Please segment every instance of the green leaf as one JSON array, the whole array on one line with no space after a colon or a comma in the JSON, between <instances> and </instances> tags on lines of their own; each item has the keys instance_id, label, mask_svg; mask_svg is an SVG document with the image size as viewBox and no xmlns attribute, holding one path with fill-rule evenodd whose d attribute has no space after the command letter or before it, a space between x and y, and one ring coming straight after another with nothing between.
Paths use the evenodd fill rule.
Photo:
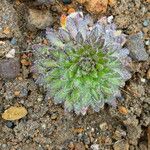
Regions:
<instances>
[{"instance_id":1,"label":"green leaf","mask_svg":"<svg viewBox=\"0 0 150 150\"><path fill-rule=\"evenodd\" d=\"M48 61L47 59L43 61L42 64L43 66L48 67L57 67L58 65L56 61L52 60L49 59Z\"/></svg>"},{"instance_id":2,"label":"green leaf","mask_svg":"<svg viewBox=\"0 0 150 150\"><path fill-rule=\"evenodd\" d=\"M110 78L107 80L111 83L110 84L116 85L120 85L122 83L121 78Z\"/></svg>"},{"instance_id":3,"label":"green leaf","mask_svg":"<svg viewBox=\"0 0 150 150\"><path fill-rule=\"evenodd\" d=\"M49 73L49 75L53 78L60 78L61 76L61 70L60 70L58 68L51 70Z\"/></svg>"},{"instance_id":4,"label":"green leaf","mask_svg":"<svg viewBox=\"0 0 150 150\"><path fill-rule=\"evenodd\" d=\"M69 69L68 73L69 71L69 78L74 78L75 75L77 71L78 67L76 65L72 65Z\"/></svg>"},{"instance_id":5,"label":"green leaf","mask_svg":"<svg viewBox=\"0 0 150 150\"><path fill-rule=\"evenodd\" d=\"M112 89L109 87L105 87L107 86L103 87L102 86L104 94L108 95L111 94L112 94Z\"/></svg>"},{"instance_id":6,"label":"green leaf","mask_svg":"<svg viewBox=\"0 0 150 150\"><path fill-rule=\"evenodd\" d=\"M78 89L73 89L71 95L71 99L70 100L74 102L77 101L79 101L80 95L80 93Z\"/></svg>"},{"instance_id":7,"label":"green leaf","mask_svg":"<svg viewBox=\"0 0 150 150\"><path fill-rule=\"evenodd\" d=\"M78 68L77 70L76 77L80 77L78 78L82 77L82 73L80 69Z\"/></svg>"},{"instance_id":8,"label":"green leaf","mask_svg":"<svg viewBox=\"0 0 150 150\"><path fill-rule=\"evenodd\" d=\"M82 84L82 82L80 78L76 78L73 80L74 86L75 87L79 87L79 89Z\"/></svg>"},{"instance_id":9,"label":"green leaf","mask_svg":"<svg viewBox=\"0 0 150 150\"><path fill-rule=\"evenodd\" d=\"M53 80L51 83L51 89L59 89L63 87L63 82L59 79L55 79L57 80Z\"/></svg>"},{"instance_id":10,"label":"green leaf","mask_svg":"<svg viewBox=\"0 0 150 150\"><path fill-rule=\"evenodd\" d=\"M99 72L100 71L105 68L104 67L102 64L98 63L96 64L96 68Z\"/></svg>"},{"instance_id":11,"label":"green leaf","mask_svg":"<svg viewBox=\"0 0 150 150\"><path fill-rule=\"evenodd\" d=\"M69 97L68 97L65 102L64 105L66 111L71 112L69 111L73 110L73 104L70 100Z\"/></svg>"},{"instance_id":12,"label":"green leaf","mask_svg":"<svg viewBox=\"0 0 150 150\"><path fill-rule=\"evenodd\" d=\"M46 76L44 79L44 81L47 83L49 83L54 79L50 76Z\"/></svg>"},{"instance_id":13,"label":"green leaf","mask_svg":"<svg viewBox=\"0 0 150 150\"><path fill-rule=\"evenodd\" d=\"M95 69L91 74L91 77L96 78L98 78L98 73Z\"/></svg>"},{"instance_id":14,"label":"green leaf","mask_svg":"<svg viewBox=\"0 0 150 150\"><path fill-rule=\"evenodd\" d=\"M55 102L59 103L65 100L66 99L69 92L70 91L67 91L63 89L60 89L62 90L58 90L60 91L56 93L54 97Z\"/></svg>"},{"instance_id":15,"label":"green leaf","mask_svg":"<svg viewBox=\"0 0 150 150\"><path fill-rule=\"evenodd\" d=\"M97 93L98 92L93 89L91 89L92 96L97 100L99 99L99 94Z\"/></svg>"}]
</instances>

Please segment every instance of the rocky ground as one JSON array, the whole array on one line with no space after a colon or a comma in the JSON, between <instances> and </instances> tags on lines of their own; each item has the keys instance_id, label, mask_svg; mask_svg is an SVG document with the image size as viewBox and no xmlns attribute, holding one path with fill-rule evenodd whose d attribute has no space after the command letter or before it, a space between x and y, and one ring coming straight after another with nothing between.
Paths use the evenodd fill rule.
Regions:
<instances>
[{"instance_id":1,"label":"rocky ground","mask_svg":"<svg viewBox=\"0 0 150 150\"><path fill-rule=\"evenodd\" d=\"M150 51L150 0L95 0L75 0L71 2L70 0L59 0L61 1L50 0L49 3L43 4L44 0L0 0L0 86L0 149L5 150L91 150L146 150L150 149L150 61L149 57ZM47 43L45 36L45 28L48 26L58 29L61 14L67 14L75 10L81 10L86 13L90 12L95 20L102 16L108 16L113 15L114 21L121 30L128 35L128 40L126 45L129 49L132 60L131 68L132 78L127 82L125 87L122 91L122 101L119 100L116 108L106 105L98 114L91 110L84 116L77 116L73 113L64 113L63 105L55 105L51 99L47 100L43 87L39 87L35 82L36 76L31 73L31 69L33 57L31 46L36 43ZM2 115L10 106L15 106L23 108L27 111L27 115L21 117L12 121ZM66 4L70 2L72 4Z\"/></svg>"}]
</instances>

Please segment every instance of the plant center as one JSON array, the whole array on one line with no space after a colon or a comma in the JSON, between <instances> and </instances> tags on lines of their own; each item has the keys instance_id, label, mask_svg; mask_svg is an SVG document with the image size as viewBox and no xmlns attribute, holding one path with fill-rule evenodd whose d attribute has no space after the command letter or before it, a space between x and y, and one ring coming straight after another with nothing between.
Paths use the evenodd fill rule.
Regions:
<instances>
[{"instance_id":1,"label":"plant center","mask_svg":"<svg viewBox=\"0 0 150 150\"><path fill-rule=\"evenodd\" d=\"M92 58L84 56L83 58L82 56L79 62L79 65L81 69L82 70L86 72L87 73L92 72L95 68L95 62Z\"/></svg>"}]
</instances>

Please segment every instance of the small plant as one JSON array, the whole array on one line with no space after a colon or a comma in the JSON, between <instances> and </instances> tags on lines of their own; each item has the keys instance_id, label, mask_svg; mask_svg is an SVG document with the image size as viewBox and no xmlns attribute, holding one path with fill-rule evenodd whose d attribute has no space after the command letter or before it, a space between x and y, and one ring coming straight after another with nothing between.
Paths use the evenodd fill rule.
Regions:
<instances>
[{"instance_id":1,"label":"small plant","mask_svg":"<svg viewBox=\"0 0 150 150\"><path fill-rule=\"evenodd\" d=\"M35 62L35 66L39 74L38 83L42 83L47 89L50 95L54 100L55 103L64 103L64 107L66 111L70 111L74 110L78 114L80 113L85 114L90 105L95 111L99 111L104 105L104 103L108 103L112 104L116 98L120 96L120 87L124 86L126 81L131 77L130 73L125 69L131 59L128 56L129 51L125 48L122 48L125 42L125 35L116 29L115 25L107 20L111 20L105 17L100 19L97 23L93 24L92 20L87 14L84 18L82 12L75 12L66 17L66 21L61 28L57 32L51 29L47 29L46 34L51 46L41 45L34 45L34 49L36 53L37 59Z\"/></svg>"}]
</instances>

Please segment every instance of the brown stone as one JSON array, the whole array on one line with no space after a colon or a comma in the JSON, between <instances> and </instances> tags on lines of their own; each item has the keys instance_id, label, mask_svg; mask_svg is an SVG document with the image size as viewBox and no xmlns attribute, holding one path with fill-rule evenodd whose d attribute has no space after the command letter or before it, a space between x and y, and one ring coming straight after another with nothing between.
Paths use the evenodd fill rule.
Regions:
<instances>
[{"instance_id":1,"label":"brown stone","mask_svg":"<svg viewBox=\"0 0 150 150\"><path fill-rule=\"evenodd\" d=\"M25 107L18 107L12 106L6 110L5 111L2 115L2 118L6 120L17 120L22 118L27 115L27 111Z\"/></svg>"},{"instance_id":2,"label":"brown stone","mask_svg":"<svg viewBox=\"0 0 150 150\"><path fill-rule=\"evenodd\" d=\"M44 29L49 26L52 25L53 21L53 18L50 12L48 11L50 10L43 10L33 9L29 9L29 14L27 18L28 22L28 27L30 30L34 30L35 28L40 29Z\"/></svg>"},{"instance_id":3,"label":"brown stone","mask_svg":"<svg viewBox=\"0 0 150 150\"><path fill-rule=\"evenodd\" d=\"M129 150L129 145L127 141L125 140L120 140L116 142L115 143L113 146L114 150Z\"/></svg>"},{"instance_id":4,"label":"brown stone","mask_svg":"<svg viewBox=\"0 0 150 150\"><path fill-rule=\"evenodd\" d=\"M147 72L147 79L150 79L150 68Z\"/></svg>"},{"instance_id":5,"label":"brown stone","mask_svg":"<svg viewBox=\"0 0 150 150\"><path fill-rule=\"evenodd\" d=\"M93 14L96 14L105 13L107 9L108 1L109 0L77 0L77 2L81 3L79 4L84 4L85 8L86 6L87 11L88 11Z\"/></svg>"},{"instance_id":6,"label":"brown stone","mask_svg":"<svg viewBox=\"0 0 150 150\"><path fill-rule=\"evenodd\" d=\"M74 149L75 150L85 150L85 147L83 143L76 143Z\"/></svg>"},{"instance_id":7,"label":"brown stone","mask_svg":"<svg viewBox=\"0 0 150 150\"><path fill-rule=\"evenodd\" d=\"M123 106L119 106L118 109L121 114L127 115L128 113L128 109Z\"/></svg>"},{"instance_id":8,"label":"brown stone","mask_svg":"<svg viewBox=\"0 0 150 150\"><path fill-rule=\"evenodd\" d=\"M109 5L112 6L116 5L117 1L118 0L109 0Z\"/></svg>"}]
</instances>

